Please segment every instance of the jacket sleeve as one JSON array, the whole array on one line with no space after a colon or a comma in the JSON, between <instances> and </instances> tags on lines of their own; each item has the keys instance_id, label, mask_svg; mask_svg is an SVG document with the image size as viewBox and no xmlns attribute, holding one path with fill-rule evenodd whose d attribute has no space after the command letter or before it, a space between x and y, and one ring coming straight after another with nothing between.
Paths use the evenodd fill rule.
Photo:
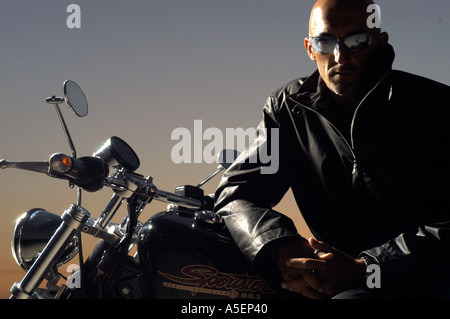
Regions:
<instances>
[{"instance_id":1,"label":"jacket sleeve","mask_svg":"<svg viewBox=\"0 0 450 319\"><path fill-rule=\"evenodd\" d=\"M450 292L450 171L449 163L450 153L450 128L448 124L450 120L450 109L442 102L447 100L450 95L450 88L441 84L431 83L429 87L422 85L421 89L425 92L432 93L428 95L428 101L424 101L421 106L424 111L417 125L417 134L415 140L415 151L412 161L415 165L410 168L411 180L416 181L410 186L406 186L411 193L410 198L411 202L417 203L417 207L412 208L408 217L415 227L414 231L399 234L377 247L365 250L361 253L374 257L379 262L381 273L381 287L401 287L406 285L418 287L421 283L434 288L444 286L448 296ZM405 203L405 206L411 207L411 203Z\"/></svg>"},{"instance_id":2,"label":"jacket sleeve","mask_svg":"<svg viewBox=\"0 0 450 319\"><path fill-rule=\"evenodd\" d=\"M297 230L292 220L286 216L272 209L282 198L290 186L285 172L287 168L283 163L286 159L283 153L283 132L276 119L274 104L274 99L271 95L263 108L263 118L256 130L256 137L246 150L241 154L225 173L215 195L216 199L215 211L222 215L226 225L235 242L247 258L253 263L256 256L263 246L272 241L283 238L297 236Z\"/></svg>"},{"instance_id":3,"label":"jacket sleeve","mask_svg":"<svg viewBox=\"0 0 450 319\"><path fill-rule=\"evenodd\" d=\"M363 251L360 256L366 255L370 256L376 260L380 266L380 280L381 288L398 289L409 287L421 288L426 287L432 289L445 287L449 291L448 285L450 281L449 271L450 267L450 258L449 254L450 244L450 222L446 222L433 225L428 225L420 226L416 234L407 233L403 233L380 246ZM434 297L430 293L429 297Z\"/></svg>"},{"instance_id":4,"label":"jacket sleeve","mask_svg":"<svg viewBox=\"0 0 450 319\"><path fill-rule=\"evenodd\" d=\"M399 288L407 286L420 287L427 287L431 289L442 289L444 286L448 293L447 298L450 293L448 286L450 283L450 209L447 198L435 195L430 199L430 207L423 207L423 213L431 217L423 219L422 223L417 223L416 233L412 232L401 233L379 246L364 250L359 256L366 255L373 257L380 264L381 288ZM447 195L450 190L448 186L441 185L441 189L442 196L448 196L443 193L443 189L447 190Z\"/></svg>"}]
</instances>

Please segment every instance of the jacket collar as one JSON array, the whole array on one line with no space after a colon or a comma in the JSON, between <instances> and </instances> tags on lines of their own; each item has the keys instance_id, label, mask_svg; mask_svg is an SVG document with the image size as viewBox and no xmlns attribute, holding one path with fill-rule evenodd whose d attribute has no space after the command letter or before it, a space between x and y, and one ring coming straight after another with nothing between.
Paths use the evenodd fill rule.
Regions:
<instances>
[{"instance_id":1,"label":"jacket collar","mask_svg":"<svg viewBox=\"0 0 450 319\"><path fill-rule=\"evenodd\" d=\"M329 108L330 105L334 104L331 95L332 94L319 74L317 69L311 76L307 78L296 93L289 95L289 98L301 105L305 106L320 112L325 108ZM382 80L386 78L387 73L392 70L392 66L395 56L393 47L389 44L387 44L386 51L381 58L379 64L381 67L376 69L380 70L374 77L374 86L368 90L368 94L374 91L374 88L378 86Z\"/></svg>"}]
</instances>

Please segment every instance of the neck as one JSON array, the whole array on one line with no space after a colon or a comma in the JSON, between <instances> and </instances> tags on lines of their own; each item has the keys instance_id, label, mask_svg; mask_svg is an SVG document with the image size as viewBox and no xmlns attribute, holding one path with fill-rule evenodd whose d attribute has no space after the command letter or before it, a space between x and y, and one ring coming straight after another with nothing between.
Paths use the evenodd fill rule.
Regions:
<instances>
[{"instance_id":1,"label":"neck","mask_svg":"<svg viewBox=\"0 0 450 319\"><path fill-rule=\"evenodd\" d=\"M356 95L346 96L339 95L335 94L332 94L334 100L339 106L342 111L346 113L353 113L357 107L360 101L360 100Z\"/></svg>"}]
</instances>

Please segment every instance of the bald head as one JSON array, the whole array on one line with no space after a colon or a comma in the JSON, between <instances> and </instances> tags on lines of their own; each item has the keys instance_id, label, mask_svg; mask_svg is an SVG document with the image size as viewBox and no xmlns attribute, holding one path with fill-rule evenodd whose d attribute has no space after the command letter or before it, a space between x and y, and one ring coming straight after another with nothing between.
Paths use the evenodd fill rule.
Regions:
<instances>
[{"instance_id":1,"label":"bald head","mask_svg":"<svg viewBox=\"0 0 450 319\"><path fill-rule=\"evenodd\" d=\"M342 25L348 24L352 20L358 19L361 20L366 20L369 14L367 11L368 6L375 3L371 0L318 0L313 7L311 12L309 24L309 36L316 36L322 33L327 32L325 23L326 24L332 21L334 26L339 28ZM336 15L342 18L340 19L336 19Z\"/></svg>"},{"instance_id":2,"label":"bald head","mask_svg":"<svg viewBox=\"0 0 450 319\"><path fill-rule=\"evenodd\" d=\"M318 0L312 8L309 27L309 37L305 38L304 45L311 60L316 61L320 75L330 91L336 93L332 96L341 106L353 108L376 80L376 70L381 69L378 62L380 60L389 37L386 32L381 33L379 27L379 11L375 12L378 16L378 23L373 23L373 9L379 10L379 7L375 5L373 0ZM330 52L313 49L313 37L321 37L323 42L330 41L335 45L334 50ZM347 46L344 40L357 35L364 35L360 39L370 39L365 46L354 49Z\"/></svg>"}]
</instances>

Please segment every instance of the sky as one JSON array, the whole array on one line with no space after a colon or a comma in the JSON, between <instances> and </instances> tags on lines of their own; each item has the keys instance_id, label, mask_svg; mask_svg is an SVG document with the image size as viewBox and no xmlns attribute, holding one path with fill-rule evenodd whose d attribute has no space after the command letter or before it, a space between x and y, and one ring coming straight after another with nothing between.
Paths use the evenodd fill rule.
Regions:
<instances>
[{"instance_id":1,"label":"sky","mask_svg":"<svg viewBox=\"0 0 450 319\"><path fill-rule=\"evenodd\" d=\"M0 0L0 158L11 160L44 161L55 152L71 153L54 110L44 101L49 95L63 96L63 81L70 79L78 83L86 95L89 105L89 115L84 118L77 118L64 103L61 107L79 156L90 155L110 136L119 136L129 143L140 157L141 165L137 172L154 178L155 185L161 190L172 191L177 185L196 184L215 170L217 164L199 163L175 164L171 157L171 150L177 142L171 139L171 133L178 128L194 129L194 120L202 120L202 128L243 128L256 127L261 119L261 109L270 93L293 79L310 75L317 67L305 54L303 40L307 33L310 10L315 1L301 0L141 0ZM448 61L450 50L450 6L448 0L380 0L382 29L388 32L396 53L394 68L421 75L450 85L450 65ZM15 218L28 209L39 206L60 215L76 198L76 191L68 187L67 182L34 173L12 170L0 170L0 298L7 298L13 281L20 281L23 274L13 260L10 250L10 240ZM82 205L97 217L112 193L108 188L97 193L85 194ZM277 209L294 219L301 234L309 234L289 193ZM80 28L69 28L66 21L72 13L66 10L71 3L80 7ZM146 208L147 217L165 208L165 204L155 203ZM212 193L220 180L217 176L206 185L205 192Z\"/></svg>"}]
</instances>

